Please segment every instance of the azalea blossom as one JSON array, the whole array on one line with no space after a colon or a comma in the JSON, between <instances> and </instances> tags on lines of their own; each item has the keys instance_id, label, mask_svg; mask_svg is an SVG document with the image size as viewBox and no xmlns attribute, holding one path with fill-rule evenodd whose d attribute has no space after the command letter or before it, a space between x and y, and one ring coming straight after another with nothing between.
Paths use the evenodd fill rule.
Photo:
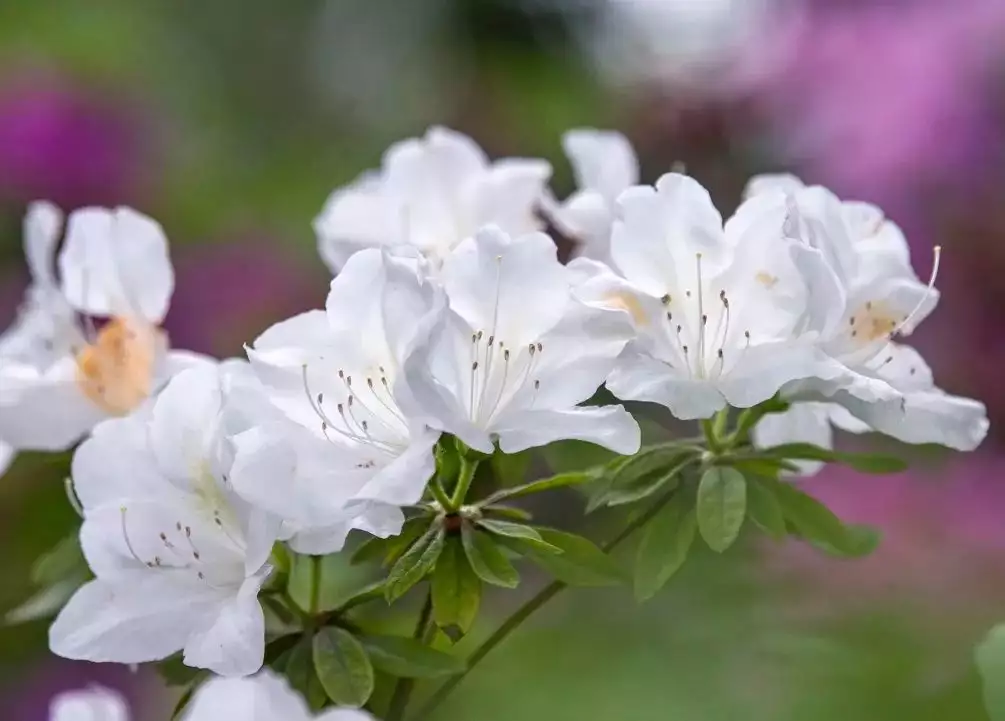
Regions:
<instances>
[{"instance_id":1,"label":"azalea blossom","mask_svg":"<svg viewBox=\"0 0 1005 721\"><path fill-rule=\"evenodd\" d=\"M414 400L402 371L410 356L445 310L444 293L421 275L416 258L393 257L380 249L368 249L355 253L332 283L325 310L311 311L275 325L259 337L247 351L267 406L246 412L250 426L235 436L236 459L232 479L237 491L256 504L281 516L297 533L291 544L300 552L327 553L340 549L350 528L359 528L384 537L398 532L403 522L402 506L418 503L435 468L433 448L440 434L430 428ZM247 404L248 393L236 397Z\"/></svg>"},{"instance_id":2,"label":"azalea blossom","mask_svg":"<svg viewBox=\"0 0 1005 721\"><path fill-rule=\"evenodd\" d=\"M469 137L442 127L433 127L422 137L396 142L384 154L381 170L368 172L349 186L334 191L314 224L322 257L332 270L338 272L354 252L366 247L412 246L437 268L453 248L483 225L491 222L512 233L523 233L541 227L536 211L545 194L545 187L552 170L545 160L506 158L491 163L480 147Z\"/></svg>"},{"instance_id":3,"label":"azalea blossom","mask_svg":"<svg viewBox=\"0 0 1005 721\"><path fill-rule=\"evenodd\" d=\"M225 369L202 367L187 370L176 376L145 412L101 423L75 453L72 466L74 488L85 515L79 539L95 580L79 589L50 628L50 648L62 657L100 662L138 663L159 660L183 650L186 665L210 669L222 675L246 675L259 670L264 655L264 617L256 595L271 569L267 562L279 530L279 521L249 505L233 492L228 479L229 454L221 420Z\"/></svg>"},{"instance_id":4,"label":"azalea blossom","mask_svg":"<svg viewBox=\"0 0 1005 721\"><path fill-rule=\"evenodd\" d=\"M117 693L108 689L96 686L87 689L64 692L55 697L50 705L49 721L130 721L129 709L124 699Z\"/></svg>"},{"instance_id":5,"label":"azalea blossom","mask_svg":"<svg viewBox=\"0 0 1005 721\"><path fill-rule=\"evenodd\" d=\"M512 237L497 227L486 227L473 238L463 241L445 261L440 276L448 297L450 309L437 325L429 342L408 361L408 383L416 401L439 428L455 435L471 447L488 454L496 441L506 454L563 439L582 439L629 455L639 448L640 434L637 424L622 406L578 406L597 392L632 333L631 325L619 318L586 306L571 295L574 273L558 262L554 242L541 232Z\"/></svg>"},{"instance_id":6,"label":"azalea blossom","mask_svg":"<svg viewBox=\"0 0 1005 721\"><path fill-rule=\"evenodd\" d=\"M839 322L828 327L818 340L829 380L808 379L786 386L782 394L794 401L816 401L796 405L787 413L766 418L756 431L757 441L764 446L799 439L831 446L830 423L853 432L876 430L908 443L936 443L960 450L974 450L989 430L985 406L978 401L949 395L935 385L931 369L916 350L893 339L910 334L934 309L939 296L934 287L939 261L938 247L931 281L923 283L912 270L908 246L900 229L877 208L861 202L841 202L818 187L807 187L791 176L768 176L755 179L747 192L758 198L774 198L776 203L796 206L802 218L824 230L818 239L843 288Z\"/></svg>"},{"instance_id":7,"label":"azalea blossom","mask_svg":"<svg viewBox=\"0 0 1005 721\"><path fill-rule=\"evenodd\" d=\"M158 327L166 314L174 280L165 237L158 223L130 209L83 208L71 214L58 263L58 276L54 265L63 217L57 208L47 203L34 203L25 218L25 250L33 280L15 324L0 339L0 441L7 448L55 451L69 448L102 419L129 414L147 400L175 372L200 360L192 354L168 350L167 337Z\"/></svg>"},{"instance_id":8,"label":"azalea blossom","mask_svg":"<svg viewBox=\"0 0 1005 721\"><path fill-rule=\"evenodd\" d=\"M578 243L574 255L595 259L610 264L610 236L617 208L616 201L620 193L639 182L639 163L630 142L619 132L588 129L575 129L563 135L563 147L573 167L578 190L561 203L547 208L559 228Z\"/></svg>"},{"instance_id":9,"label":"azalea blossom","mask_svg":"<svg viewBox=\"0 0 1005 721\"><path fill-rule=\"evenodd\" d=\"M254 676L246 678L215 678L198 688L182 721L373 721L373 716L361 710L341 708L329 709L316 715L311 712L302 697L288 685L287 681L267 669Z\"/></svg>"},{"instance_id":10,"label":"azalea blossom","mask_svg":"<svg viewBox=\"0 0 1005 721\"><path fill-rule=\"evenodd\" d=\"M613 228L611 250L619 275L602 265L580 260L571 264L579 275L577 294L589 304L629 318L639 334L627 347L607 380L607 388L622 399L656 402L683 419L707 418L728 405L745 408L771 398L784 383L817 373L812 340L823 326L834 322L828 310L837 287L820 252L797 239L787 207L754 200L746 203L724 225L706 190L688 176L673 173L662 176L654 186L636 186L619 196L620 216Z\"/></svg>"}]
</instances>

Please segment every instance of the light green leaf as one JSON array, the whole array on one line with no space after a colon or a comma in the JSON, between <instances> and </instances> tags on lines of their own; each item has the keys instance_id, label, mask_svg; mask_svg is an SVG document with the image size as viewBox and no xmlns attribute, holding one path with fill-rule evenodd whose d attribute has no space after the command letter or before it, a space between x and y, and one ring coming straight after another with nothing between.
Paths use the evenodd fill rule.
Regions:
<instances>
[{"instance_id":1,"label":"light green leaf","mask_svg":"<svg viewBox=\"0 0 1005 721\"><path fill-rule=\"evenodd\" d=\"M334 627L327 627L320 630L313 640L313 658L315 670L322 686L330 699L338 705L361 708L371 696L374 686L374 671L366 652L358 640L346 630Z\"/></svg>"},{"instance_id":2,"label":"light green leaf","mask_svg":"<svg viewBox=\"0 0 1005 721\"><path fill-rule=\"evenodd\" d=\"M462 659L424 645L418 641L410 638L387 636L368 636L362 638L361 642L368 653L374 667L396 677L413 678L430 678L461 673L466 667Z\"/></svg>"},{"instance_id":3,"label":"light green leaf","mask_svg":"<svg viewBox=\"0 0 1005 721\"><path fill-rule=\"evenodd\" d=\"M579 586L599 586L618 585L624 582L625 578L623 572L615 561L592 542L581 536L548 528L537 527L536 529L544 541L560 550L560 554L543 552L531 546L527 547L526 555L547 570L558 579L570 585Z\"/></svg>"},{"instance_id":4,"label":"light green leaf","mask_svg":"<svg viewBox=\"0 0 1005 721\"><path fill-rule=\"evenodd\" d=\"M460 539L455 536L447 540L433 574L431 588L434 620L441 629L455 640L469 631L477 615L481 600L482 588L481 580L470 567Z\"/></svg>"},{"instance_id":5,"label":"light green leaf","mask_svg":"<svg viewBox=\"0 0 1005 721\"><path fill-rule=\"evenodd\" d=\"M78 571L88 568L82 552L79 540L79 531L75 531L63 538L53 548L42 555L31 568L30 577L31 583L36 586L49 586L64 580L69 575L79 575Z\"/></svg>"},{"instance_id":6,"label":"light green leaf","mask_svg":"<svg viewBox=\"0 0 1005 721\"><path fill-rule=\"evenodd\" d=\"M881 474L902 472L908 468L907 463L902 459L894 456L866 453L847 453L839 452L806 443L791 443L762 449L758 455L776 458L795 460L812 460L841 463L861 472Z\"/></svg>"},{"instance_id":7,"label":"light green leaf","mask_svg":"<svg viewBox=\"0 0 1005 721\"><path fill-rule=\"evenodd\" d=\"M496 450L491 457L490 465L496 485L508 488L523 483L531 460L531 455L529 451L524 451L517 453L509 454Z\"/></svg>"},{"instance_id":8,"label":"light green leaf","mask_svg":"<svg viewBox=\"0 0 1005 721\"><path fill-rule=\"evenodd\" d=\"M696 512L698 528L709 547L720 553L729 548L737 538L743 522L746 511L746 482L742 474L734 468L724 467L712 467L703 474L698 487Z\"/></svg>"},{"instance_id":9,"label":"light green leaf","mask_svg":"<svg viewBox=\"0 0 1005 721\"><path fill-rule=\"evenodd\" d=\"M534 481L530 483L499 491L486 498L482 505L489 505L504 500L528 495L558 488L584 484L595 480L597 476L595 471L576 471L564 473Z\"/></svg>"},{"instance_id":10,"label":"light green leaf","mask_svg":"<svg viewBox=\"0 0 1005 721\"><path fill-rule=\"evenodd\" d=\"M462 528L462 544L471 567L480 578L487 583L498 586L509 588L515 588L519 583L519 574L497 545L491 534L478 530L469 524L465 523Z\"/></svg>"},{"instance_id":11,"label":"light green leaf","mask_svg":"<svg viewBox=\"0 0 1005 721\"><path fill-rule=\"evenodd\" d=\"M667 505L646 527L637 552L635 574L635 596L640 601L647 600L656 594L683 565L695 537L697 525L696 515L683 496L677 495Z\"/></svg>"},{"instance_id":12,"label":"light green leaf","mask_svg":"<svg viewBox=\"0 0 1005 721\"><path fill-rule=\"evenodd\" d=\"M328 697L315 670L312 639L306 638L289 651L282 666L281 671L288 679L291 687L301 695L312 709L319 709L324 705Z\"/></svg>"},{"instance_id":13,"label":"light green leaf","mask_svg":"<svg viewBox=\"0 0 1005 721\"><path fill-rule=\"evenodd\" d=\"M872 533L846 526L840 519L823 504L789 484L768 478L757 477L756 482L763 484L774 494L781 506L787 521L802 538L828 553L848 557L858 557L871 551L876 542L876 537Z\"/></svg>"},{"instance_id":14,"label":"light green leaf","mask_svg":"<svg viewBox=\"0 0 1005 721\"><path fill-rule=\"evenodd\" d=\"M747 484L747 511L749 516L759 528L774 539L782 540L788 535L782 506L770 488L760 483L754 478Z\"/></svg>"},{"instance_id":15,"label":"light green leaf","mask_svg":"<svg viewBox=\"0 0 1005 721\"><path fill-rule=\"evenodd\" d=\"M975 654L976 663L982 679L984 700L987 711L991 721L1005 721L1005 624L1000 624L991 630L977 648Z\"/></svg>"},{"instance_id":16,"label":"light green leaf","mask_svg":"<svg viewBox=\"0 0 1005 721\"><path fill-rule=\"evenodd\" d=\"M412 518L406 521L398 535L388 538L371 537L362 542L355 550L351 557L351 564L358 564L382 559L382 563L387 566L397 562L400 558L424 533L428 531L433 520L431 516L426 515Z\"/></svg>"},{"instance_id":17,"label":"light green leaf","mask_svg":"<svg viewBox=\"0 0 1005 721\"><path fill-rule=\"evenodd\" d=\"M512 549L523 555L529 547L540 552L551 553L562 553L560 549L544 541L540 533L533 527L518 523L483 518L476 522L478 526L500 537Z\"/></svg>"},{"instance_id":18,"label":"light green leaf","mask_svg":"<svg viewBox=\"0 0 1005 721\"><path fill-rule=\"evenodd\" d=\"M444 545L445 532L441 525L435 525L430 528L394 565L390 570L385 588L385 597L390 604L399 598L432 571L437 562Z\"/></svg>"}]
</instances>

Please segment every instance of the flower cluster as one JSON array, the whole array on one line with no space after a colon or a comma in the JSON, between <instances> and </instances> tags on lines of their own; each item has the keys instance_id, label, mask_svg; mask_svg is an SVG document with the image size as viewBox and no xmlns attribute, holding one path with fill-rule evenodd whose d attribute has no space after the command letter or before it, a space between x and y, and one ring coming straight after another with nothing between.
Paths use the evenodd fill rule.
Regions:
<instances>
[{"instance_id":1,"label":"flower cluster","mask_svg":"<svg viewBox=\"0 0 1005 721\"><path fill-rule=\"evenodd\" d=\"M697 180L675 172L639 186L637 161L627 139L616 133L577 129L564 143L581 188L562 202L546 188L551 169L544 160L508 159L491 162L471 139L438 127L390 148L380 169L333 193L315 224L322 256L335 273L325 306L274 325L247 346L247 358L218 361L171 350L161 329L174 281L161 226L132 210L82 209L71 214L57 260L62 216L47 203L33 205L25 222L25 245L34 281L17 322L0 343L0 438L8 456L21 449L60 450L74 446L71 487L83 519L79 540L93 579L77 590L51 627L51 649L69 658L134 664L180 655L185 665L235 677L296 665L298 618L306 632L324 704L363 705L372 691L371 661L405 677L406 655L429 675L456 673L452 657L363 634L342 615L354 604L382 595L393 601L424 578L431 578L429 616L452 639L469 628L482 582L510 588L518 582L512 555L535 559L562 580L610 578L609 559L586 539L524 524L529 519L500 500L573 483L599 482L596 505L621 505L670 491L641 522L668 508L640 548L639 597L651 595L681 563L696 529L715 550L726 550L746 516L774 535L795 531L829 549L857 553L859 539L817 514L776 478L831 460L831 424L856 432L875 430L909 443L938 443L964 451L978 446L988 429L983 404L943 393L918 352L900 342L936 307L937 291L914 274L900 230L877 209L782 176L756 177L737 211L725 221ZM392 567L386 581L334 610L292 602L284 584L292 561L339 552L354 529L389 542L375 546ZM474 503L467 497L480 461L568 440L592 443L614 452L608 465L506 490ZM639 424L621 404L601 404L608 398L659 404L679 419L703 419L708 443L642 448ZM324 667L331 651L361 660L353 685ZM581 241L575 260L563 265L547 226ZM231 687L217 680L196 695L200 706ZM730 409L742 409L729 433Z\"/></svg>"}]
</instances>

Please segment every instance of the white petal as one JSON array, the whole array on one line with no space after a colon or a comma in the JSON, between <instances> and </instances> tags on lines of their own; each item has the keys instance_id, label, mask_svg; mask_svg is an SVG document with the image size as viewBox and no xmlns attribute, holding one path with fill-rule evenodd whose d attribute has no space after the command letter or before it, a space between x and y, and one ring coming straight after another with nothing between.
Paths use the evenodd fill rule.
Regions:
<instances>
[{"instance_id":1,"label":"white petal","mask_svg":"<svg viewBox=\"0 0 1005 721\"><path fill-rule=\"evenodd\" d=\"M23 231L25 253L33 281L44 286L55 286L55 256L63 220L62 212L54 205L46 201L38 201L31 204L25 217Z\"/></svg>"},{"instance_id":2,"label":"white petal","mask_svg":"<svg viewBox=\"0 0 1005 721\"><path fill-rule=\"evenodd\" d=\"M76 379L76 365L72 358L66 358L42 372L31 366L5 360L0 373L0 438L18 449L57 451L64 450L76 442L91 428L106 417L105 413L81 392Z\"/></svg>"},{"instance_id":3,"label":"white petal","mask_svg":"<svg viewBox=\"0 0 1005 721\"><path fill-rule=\"evenodd\" d=\"M97 662L140 663L160 660L181 649L188 635L220 600L205 584L199 587L178 578L183 572L162 571L137 571L113 585L99 580L88 583L73 596L50 628L49 643L52 652L65 658Z\"/></svg>"},{"instance_id":4,"label":"white petal","mask_svg":"<svg viewBox=\"0 0 1005 721\"><path fill-rule=\"evenodd\" d=\"M378 503L360 503L346 509L344 519L339 523L324 527L299 528L289 541L290 548L297 553L311 555L325 555L343 550L349 531L360 530L375 536L386 538L399 534L405 519L400 507Z\"/></svg>"},{"instance_id":5,"label":"white petal","mask_svg":"<svg viewBox=\"0 0 1005 721\"><path fill-rule=\"evenodd\" d=\"M124 698L114 691L96 686L87 689L64 692L51 701L48 721L129 721L129 710Z\"/></svg>"},{"instance_id":6,"label":"white petal","mask_svg":"<svg viewBox=\"0 0 1005 721\"><path fill-rule=\"evenodd\" d=\"M13 447L6 443L0 441L0 477L7 471L14 460L16 458L17 452Z\"/></svg>"},{"instance_id":7,"label":"white petal","mask_svg":"<svg viewBox=\"0 0 1005 721\"><path fill-rule=\"evenodd\" d=\"M173 378L157 398L153 408L149 433L150 447L162 472L182 489L190 487L192 478L208 471L220 470L214 467L219 438L216 432L222 409L222 396L219 373L216 367L200 367L184 371Z\"/></svg>"},{"instance_id":8,"label":"white petal","mask_svg":"<svg viewBox=\"0 0 1005 721\"><path fill-rule=\"evenodd\" d=\"M667 407L676 418L688 420L710 417L726 406L726 401L713 383L680 376L668 365L652 357L628 348L607 381L607 388L617 397L625 400L648 401Z\"/></svg>"},{"instance_id":9,"label":"white petal","mask_svg":"<svg viewBox=\"0 0 1005 721\"><path fill-rule=\"evenodd\" d=\"M782 386L792 381L822 376L830 366L822 363L821 353L810 343L775 342L752 347L742 352L741 358L718 382L719 388L730 405L737 408L748 408L767 400L776 394Z\"/></svg>"},{"instance_id":10,"label":"white petal","mask_svg":"<svg viewBox=\"0 0 1005 721\"><path fill-rule=\"evenodd\" d=\"M268 669L264 669L255 676L248 678L234 678L216 677L201 686L194 695L183 721L308 721L311 717L306 703L298 693L292 689L284 679Z\"/></svg>"},{"instance_id":11,"label":"white petal","mask_svg":"<svg viewBox=\"0 0 1005 721\"><path fill-rule=\"evenodd\" d=\"M265 641L264 615L257 597L260 587L267 577L268 573L261 573L246 580L236 596L217 609L215 615L208 617L204 625L193 630L184 647L184 660L187 665L199 668L206 668L222 676L246 676L257 672L261 667L264 659Z\"/></svg>"},{"instance_id":12,"label":"white petal","mask_svg":"<svg viewBox=\"0 0 1005 721\"><path fill-rule=\"evenodd\" d=\"M576 256L610 262L610 240L614 219L614 207L595 191L579 191L571 196L559 207L553 210L550 214L561 231L577 243L574 253Z\"/></svg>"},{"instance_id":13,"label":"white petal","mask_svg":"<svg viewBox=\"0 0 1005 721\"><path fill-rule=\"evenodd\" d=\"M402 241L400 229L402 219L396 216L396 208L384 191L379 176L372 174L360 179L348 186L334 191L328 199L321 213L314 221L314 230L318 237L319 251L323 260L333 273L339 272L351 256L361 249L391 244Z\"/></svg>"},{"instance_id":14,"label":"white petal","mask_svg":"<svg viewBox=\"0 0 1005 721\"><path fill-rule=\"evenodd\" d=\"M773 192L780 192L788 194L793 194L805 187L804 183L796 176L792 174L779 173L777 174L764 174L755 176L749 180L743 194L744 199L762 194Z\"/></svg>"},{"instance_id":15,"label":"white petal","mask_svg":"<svg viewBox=\"0 0 1005 721\"><path fill-rule=\"evenodd\" d=\"M805 281L807 292L804 330L814 332L825 338L831 336L845 320L848 299L843 285L831 266L819 250L800 244L792 244L789 249L793 262L802 274Z\"/></svg>"},{"instance_id":16,"label":"white petal","mask_svg":"<svg viewBox=\"0 0 1005 721\"><path fill-rule=\"evenodd\" d=\"M353 709L331 709L316 717L315 721L374 721L374 717L364 711Z\"/></svg>"},{"instance_id":17,"label":"white petal","mask_svg":"<svg viewBox=\"0 0 1005 721\"><path fill-rule=\"evenodd\" d=\"M477 225L493 223L511 234L526 233L541 228L535 212L545 194L545 188L552 171L550 165L543 160L509 158L498 161L479 179L474 190L474 218Z\"/></svg>"},{"instance_id":18,"label":"white petal","mask_svg":"<svg viewBox=\"0 0 1005 721\"><path fill-rule=\"evenodd\" d=\"M160 323L166 314L174 285L174 272L169 258L167 240L160 225L153 220L129 208L120 207L113 211L101 208L87 208L76 211L70 215L65 243L59 258L59 268L65 296L80 311L94 315L138 315L156 324Z\"/></svg>"},{"instance_id":19,"label":"white petal","mask_svg":"<svg viewBox=\"0 0 1005 721\"><path fill-rule=\"evenodd\" d=\"M529 448L542 446L557 440L576 439L594 443L619 453L628 455L636 453L640 447L641 433L638 425L632 416L621 406L589 406L557 410L527 410L507 418L508 425L497 429L500 448L505 453L515 453Z\"/></svg>"},{"instance_id":20,"label":"white petal","mask_svg":"<svg viewBox=\"0 0 1005 721\"><path fill-rule=\"evenodd\" d=\"M328 334L330 329L326 312L321 310L311 310L275 324L269 328L255 339L253 346L257 351L266 352L294 348L310 348L315 347L318 352L322 352L329 347L323 340Z\"/></svg>"},{"instance_id":21,"label":"white petal","mask_svg":"<svg viewBox=\"0 0 1005 721\"><path fill-rule=\"evenodd\" d=\"M833 447L833 436L829 414L831 404L811 402L794 403L786 412L766 415L755 427L752 433L755 447L764 448L795 442L808 443L829 449ZM799 476L815 475L826 464L816 461L799 461L795 463L800 467Z\"/></svg>"},{"instance_id":22,"label":"white petal","mask_svg":"<svg viewBox=\"0 0 1005 721\"><path fill-rule=\"evenodd\" d=\"M381 469L360 489L355 494L355 498L367 501L376 501L399 506L413 505L421 499L429 480L435 472L436 467L433 449L440 436L440 432L426 429L414 434L411 444L402 454Z\"/></svg>"},{"instance_id":23,"label":"white petal","mask_svg":"<svg viewBox=\"0 0 1005 721\"><path fill-rule=\"evenodd\" d=\"M562 140L563 148L571 163L578 188L597 191L608 203L612 203L622 191L638 182L639 170L637 157L629 141L621 133L589 129L575 129L566 133Z\"/></svg>"},{"instance_id":24,"label":"white petal","mask_svg":"<svg viewBox=\"0 0 1005 721\"><path fill-rule=\"evenodd\" d=\"M555 244L544 233L534 233L512 238L498 228L487 227L457 247L444 263L442 278L448 294L451 308L468 322L474 332L479 330L512 348L536 341L559 320L564 312L569 292L569 281L564 268L557 260Z\"/></svg>"}]
</instances>

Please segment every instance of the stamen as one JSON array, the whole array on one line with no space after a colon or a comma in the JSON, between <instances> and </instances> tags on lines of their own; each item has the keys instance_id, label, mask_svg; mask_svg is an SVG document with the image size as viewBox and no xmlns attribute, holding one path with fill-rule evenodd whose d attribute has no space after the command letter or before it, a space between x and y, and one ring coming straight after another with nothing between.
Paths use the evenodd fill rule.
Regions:
<instances>
[{"instance_id":1,"label":"stamen","mask_svg":"<svg viewBox=\"0 0 1005 721\"><path fill-rule=\"evenodd\" d=\"M124 506L120 508L120 522L122 534L127 548L133 559L145 566L152 567L152 565L148 562L143 561L137 553L131 542L127 529L126 518L127 510Z\"/></svg>"},{"instance_id":2,"label":"stamen","mask_svg":"<svg viewBox=\"0 0 1005 721\"><path fill-rule=\"evenodd\" d=\"M893 338L919 313L934 291L935 283L939 272L941 255L942 250L941 246L935 246L933 250L934 260L932 269L925 293L912 310L889 334L889 338Z\"/></svg>"}]
</instances>

